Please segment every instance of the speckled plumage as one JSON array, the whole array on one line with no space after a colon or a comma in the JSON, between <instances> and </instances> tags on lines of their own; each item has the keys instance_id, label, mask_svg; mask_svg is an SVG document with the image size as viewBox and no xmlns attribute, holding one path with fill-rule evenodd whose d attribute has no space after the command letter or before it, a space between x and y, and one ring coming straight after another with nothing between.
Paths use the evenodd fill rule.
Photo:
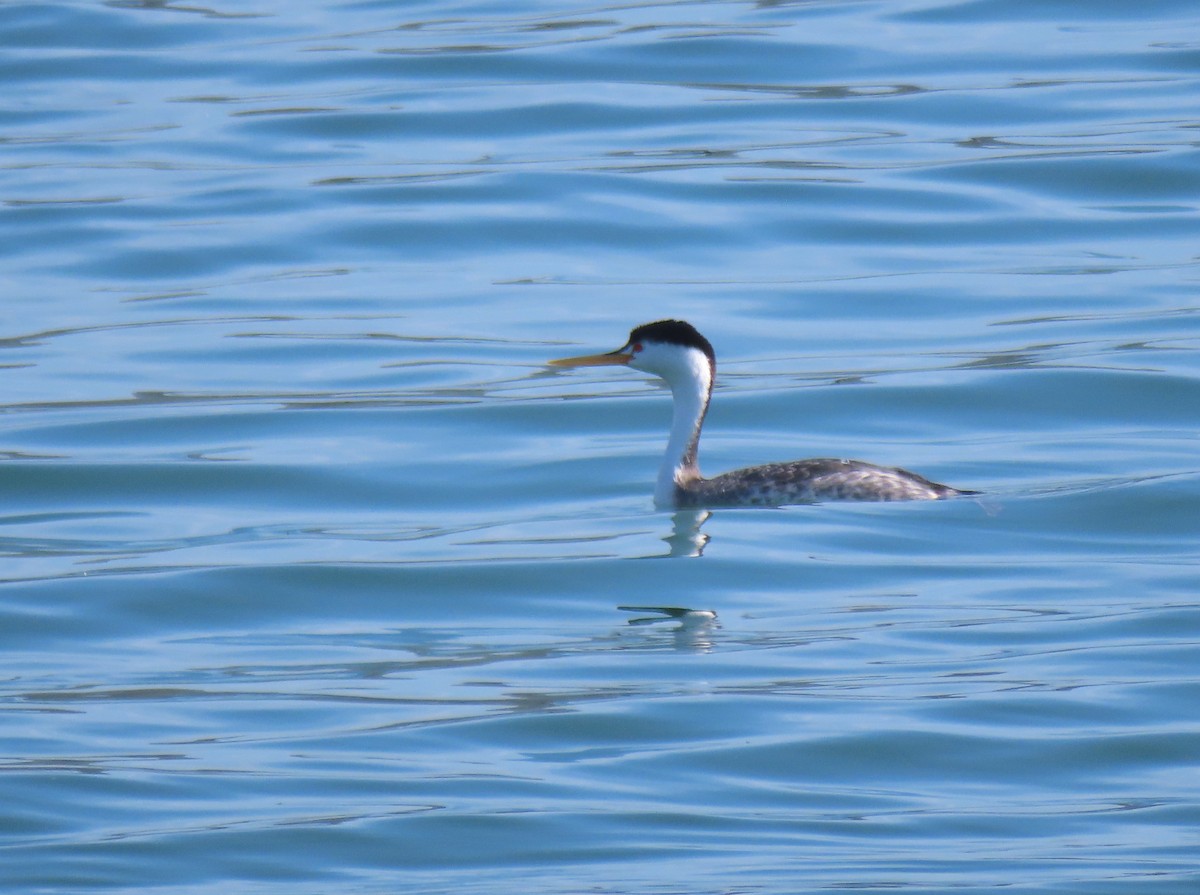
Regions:
<instances>
[{"instance_id":1,"label":"speckled plumage","mask_svg":"<svg viewBox=\"0 0 1200 895\"><path fill-rule=\"evenodd\" d=\"M709 479L701 478L677 481L676 505L683 507L753 506L779 506L833 500L860 501L886 501L942 499L967 493L929 480L919 475L895 467L883 467L857 460L820 458L768 464L736 470Z\"/></svg>"}]
</instances>

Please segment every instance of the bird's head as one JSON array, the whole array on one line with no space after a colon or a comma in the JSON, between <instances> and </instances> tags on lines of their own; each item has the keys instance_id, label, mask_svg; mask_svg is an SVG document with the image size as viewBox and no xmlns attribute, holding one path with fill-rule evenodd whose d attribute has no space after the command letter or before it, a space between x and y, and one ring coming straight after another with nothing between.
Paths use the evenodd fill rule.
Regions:
<instances>
[{"instance_id":1,"label":"bird's head","mask_svg":"<svg viewBox=\"0 0 1200 895\"><path fill-rule=\"evenodd\" d=\"M715 367L715 354L709 341L686 321L668 319L640 325L632 330L628 340L621 348L608 353L560 359L549 362L554 366L569 367L611 365L625 365L657 375L673 385L678 382L705 376L711 381Z\"/></svg>"}]
</instances>

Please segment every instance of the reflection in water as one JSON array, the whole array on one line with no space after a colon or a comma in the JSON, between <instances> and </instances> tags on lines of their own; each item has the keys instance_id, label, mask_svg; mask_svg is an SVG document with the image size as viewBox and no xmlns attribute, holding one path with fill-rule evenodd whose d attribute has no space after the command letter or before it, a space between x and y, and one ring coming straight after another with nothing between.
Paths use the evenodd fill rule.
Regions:
<instances>
[{"instance_id":1,"label":"reflection in water","mask_svg":"<svg viewBox=\"0 0 1200 895\"><path fill-rule=\"evenodd\" d=\"M629 624L646 624L676 619L685 624L703 624L711 622L717 618L716 611L704 609L699 610L680 607L635 606L617 606L619 611L661 613L657 616L640 617L629 620Z\"/></svg>"},{"instance_id":2,"label":"reflection in water","mask_svg":"<svg viewBox=\"0 0 1200 895\"><path fill-rule=\"evenodd\" d=\"M657 615L636 617L629 620L628 624L639 626L673 622L677 622L676 626L670 629L673 641L672 645L674 649L692 652L710 652L714 645L710 635L720 627L716 611L704 609L692 609L683 607L647 606L617 606L620 611L643 613L657 613Z\"/></svg>"},{"instance_id":3,"label":"reflection in water","mask_svg":"<svg viewBox=\"0 0 1200 895\"><path fill-rule=\"evenodd\" d=\"M682 556L699 557L710 538L698 530L711 515L709 510L681 510L672 514L672 533L663 539L671 548L668 555L672 557Z\"/></svg>"}]
</instances>

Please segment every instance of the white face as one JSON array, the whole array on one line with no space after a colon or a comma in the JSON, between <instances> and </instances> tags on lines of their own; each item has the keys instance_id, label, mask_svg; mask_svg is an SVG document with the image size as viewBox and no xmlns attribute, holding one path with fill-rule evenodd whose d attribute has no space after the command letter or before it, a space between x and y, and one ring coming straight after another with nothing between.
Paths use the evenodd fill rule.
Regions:
<instances>
[{"instance_id":1,"label":"white face","mask_svg":"<svg viewBox=\"0 0 1200 895\"><path fill-rule=\"evenodd\" d=\"M630 343L622 352L629 354L632 358L627 362L630 367L657 375L671 383L692 380L698 380L706 384L711 376L711 370L707 357L700 350L675 344L647 341Z\"/></svg>"}]
</instances>

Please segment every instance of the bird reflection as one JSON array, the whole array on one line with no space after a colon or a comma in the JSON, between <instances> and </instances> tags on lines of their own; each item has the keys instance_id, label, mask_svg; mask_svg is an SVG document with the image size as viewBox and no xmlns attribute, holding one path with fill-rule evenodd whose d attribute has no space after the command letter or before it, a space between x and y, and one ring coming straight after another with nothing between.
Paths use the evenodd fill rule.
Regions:
<instances>
[{"instance_id":1,"label":"bird reflection","mask_svg":"<svg viewBox=\"0 0 1200 895\"><path fill-rule=\"evenodd\" d=\"M713 648L712 633L720 627L716 612L712 610L681 607L649 606L618 606L618 610L639 613L654 613L629 619L629 625L648 625L675 622L676 626L670 629L675 649L691 652L707 652Z\"/></svg>"},{"instance_id":2,"label":"bird reflection","mask_svg":"<svg viewBox=\"0 0 1200 895\"><path fill-rule=\"evenodd\" d=\"M709 510L682 510L672 514L672 533L662 539L670 546L669 557L696 557L701 556L710 536L700 532L700 528L711 515Z\"/></svg>"},{"instance_id":3,"label":"bird reflection","mask_svg":"<svg viewBox=\"0 0 1200 895\"><path fill-rule=\"evenodd\" d=\"M660 615L630 619L628 624L647 624L673 620L678 620L685 625L699 625L710 624L716 620L717 616L716 612L712 610L698 610L681 607L635 606L617 606L619 611L660 613Z\"/></svg>"}]
</instances>

